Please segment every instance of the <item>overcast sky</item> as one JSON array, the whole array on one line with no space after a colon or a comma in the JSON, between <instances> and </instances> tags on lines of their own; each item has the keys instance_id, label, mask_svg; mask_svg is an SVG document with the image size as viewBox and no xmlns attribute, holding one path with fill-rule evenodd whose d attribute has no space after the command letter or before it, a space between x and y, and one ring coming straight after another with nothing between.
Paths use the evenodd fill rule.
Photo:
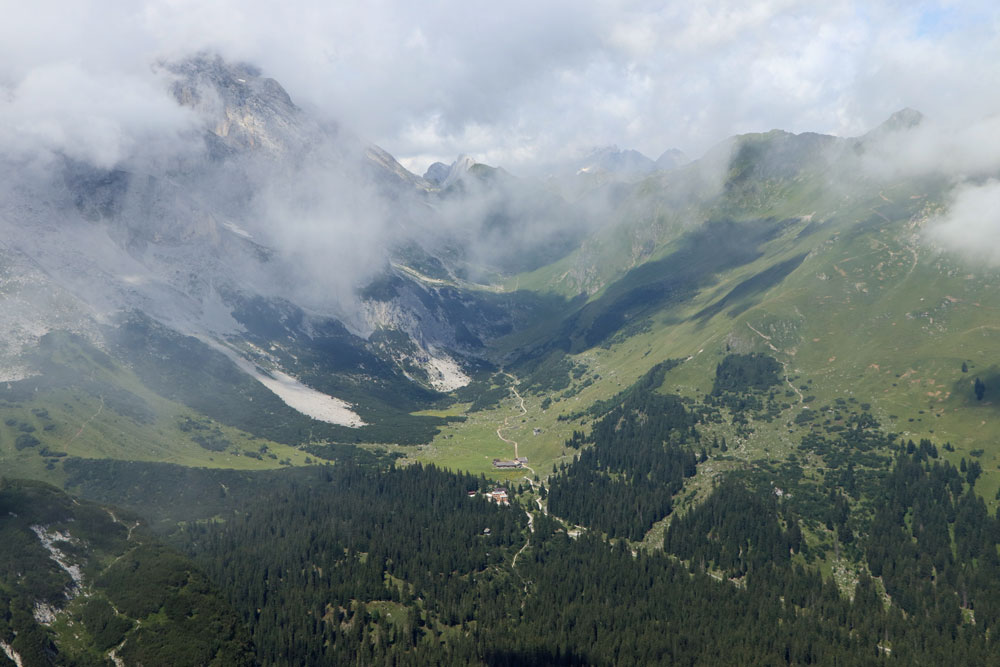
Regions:
<instances>
[{"instance_id":1,"label":"overcast sky","mask_svg":"<svg viewBox=\"0 0 1000 667\"><path fill-rule=\"evenodd\" d=\"M424 2L299 0L281 3L259 0L0 0L0 146L70 147L110 164L166 127L177 128L190 121L169 108L149 63L207 48L255 64L282 83L298 104L340 121L420 173L433 160L451 161L460 152L516 171L608 144L637 149L653 158L673 146L695 157L729 134L776 129L860 135L901 107L911 106L940 121L959 124L1000 111L1000 13L995 2L867 2L796 0L659 2L534 0Z\"/></svg>"}]
</instances>

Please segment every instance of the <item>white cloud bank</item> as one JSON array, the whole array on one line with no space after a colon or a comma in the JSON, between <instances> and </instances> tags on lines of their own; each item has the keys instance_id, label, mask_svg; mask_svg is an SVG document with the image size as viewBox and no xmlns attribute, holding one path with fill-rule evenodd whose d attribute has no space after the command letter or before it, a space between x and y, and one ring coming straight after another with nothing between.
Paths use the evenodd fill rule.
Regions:
<instances>
[{"instance_id":1,"label":"white cloud bank","mask_svg":"<svg viewBox=\"0 0 1000 667\"><path fill-rule=\"evenodd\" d=\"M958 252L968 257L995 265L1000 264L1000 180L991 180L981 185L967 184L956 187L952 193L952 200L946 213L931 221L928 227L928 236L951 250Z\"/></svg>"},{"instance_id":2,"label":"white cloud bank","mask_svg":"<svg viewBox=\"0 0 1000 667\"><path fill-rule=\"evenodd\" d=\"M298 103L319 109L381 145L415 169L462 152L515 169L606 143L634 147L652 156L675 146L694 156L729 134L772 128L859 135L904 105L957 127L1000 110L1000 7L990 2L888 2L779 0L660 3L626 0L483 3L453 0L432 3L299 1L278 4L259 0L43 0L35 3L7 3L0 29L0 136L6 150L33 145L79 154L104 164L119 160L154 136L182 136L187 120L172 110L151 63L207 48L230 59L249 59L283 84Z\"/></svg>"}]
</instances>

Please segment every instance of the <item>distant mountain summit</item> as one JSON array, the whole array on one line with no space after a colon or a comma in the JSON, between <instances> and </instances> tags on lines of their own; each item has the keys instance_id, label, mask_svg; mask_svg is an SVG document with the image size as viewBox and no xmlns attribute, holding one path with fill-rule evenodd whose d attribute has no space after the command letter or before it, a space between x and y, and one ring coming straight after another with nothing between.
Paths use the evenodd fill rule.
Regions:
<instances>
[{"instance_id":1,"label":"distant mountain summit","mask_svg":"<svg viewBox=\"0 0 1000 667\"><path fill-rule=\"evenodd\" d=\"M595 149L576 165L576 173L596 174L602 172L626 178L640 177L657 169L656 163L648 157L637 151L629 149L622 150L615 146L608 146Z\"/></svg>"},{"instance_id":2,"label":"distant mountain summit","mask_svg":"<svg viewBox=\"0 0 1000 667\"><path fill-rule=\"evenodd\" d=\"M165 69L177 77L172 86L172 93L179 104L200 110L210 121L210 135L215 138L213 145L217 150L262 149L276 152L299 147L307 132L303 116L282 86L274 79L263 77L257 67L244 63L228 63L217 55L199 54L188 59L164 64Z\"/></svg>"},{"instance_id":3,"label":"distant mountain summit","mask_svg":"<svg viewBox=\"0 0 1000 667\"><path fill-rule=\"evenodd\" d=\"M894 113L876 129L894 130L907 129L918 126L924 121L925 117L922 113L914 109L908 107L900 110Z\"/></svg>"},{"instance_id":4,"label":"distant mountain summit","mask_svg":"<svg viewBox=\"0 0 1000 667\"><path fill-rule=\"evenodd\" d=\"M686 154L678 149L673 148L665 151L655 162L657 169L667 171L681 167L689 163L690 161Z\"/></svg>"},{"instance_id":5,"label":"distant mountain summit","mask_svg":"<svg viewBox=\"0 0 1000 667\"><path fill-rule=\"evenodd\" d=\"M447 178L450 171L451 167L441 162L435 162L428 167L423 176L424 179L433 184L440 186Z\"/></svg>"},{"instance_id":6,"label":"distant mountain summit","mask_svg":"<svg viewBox=\"0 0 1000 667\"><path fill-rule=\"evenodd\" d=\"M435 162L428 168L423 177L429 183L442 188L447 188L461 180L477 167L486 167L470 156L463 154L458 156L456 160L449 165L439 162Z\"/></svg>"},{"instance_id":7,"label":"distant mountain summit","mask_svg":"<svg viewBox=\"0 0 1000 667\"><path fill-rule=\"evenodd\" d=\"M911 108L903 108L893 114L879 125L860 137L858 137L858 141L863 144L876 144L895 136L918 127L924 123L925 119L924 115L920 112Z\"/></svg>"},{"instance_id":8,"label":"distant mountain summit","mask_svg":"<svg viewBox=\"0 0 1000 667\"><path fill-rule=\"evenodd\" d=\"M464 178L478 163L470 156L462 154L452 164L447 175L441 185L446 188Z\"/></svg>"}]
</instances>

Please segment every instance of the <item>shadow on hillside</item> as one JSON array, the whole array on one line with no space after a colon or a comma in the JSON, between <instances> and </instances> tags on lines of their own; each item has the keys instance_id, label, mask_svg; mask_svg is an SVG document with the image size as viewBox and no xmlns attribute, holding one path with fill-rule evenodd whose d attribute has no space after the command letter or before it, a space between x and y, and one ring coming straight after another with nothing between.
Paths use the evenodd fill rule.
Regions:
<instances>
[{"instance_id":1,"label":"shadow on hillside","mask_svg":"<svg viewBox=\"0 0 1000 667\"><path fill-rule=\"evenodd\" d=\"M741 282L715 303L702 309L691 318L699 320L699 325L704 325L707 321L728 307L732 307L729 313L730 317L734 317L756 304L754 297L758 296L780 283L805 260L807 254L803 253L787 260L780 262Z\"/></svg>"},{"instance_id":2,"label":"shadow on hillside","mask_svg":"<svg viewBox=\"0 0 1000 667\"><path fill-rule=\"evenodd\" d=\"M1000 366L992 365L984 369L971 368L968 372L963 374L953 385L951 391L952 398L958 401L963 405L972 407L976 406L989 407L993 409L1000 409ZM976 382L977 378L982 384L981 395L977 396Z\"/></svg>"}]
</instances>

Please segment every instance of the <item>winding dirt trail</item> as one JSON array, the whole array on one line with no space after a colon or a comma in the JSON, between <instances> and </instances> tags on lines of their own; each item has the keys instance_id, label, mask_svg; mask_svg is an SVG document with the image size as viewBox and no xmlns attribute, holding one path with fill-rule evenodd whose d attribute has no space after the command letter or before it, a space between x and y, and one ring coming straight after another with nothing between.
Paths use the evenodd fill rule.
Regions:
<instances>
[{"instance_id":1,"label":"winding dirt trail","mask_svg":"<svg viewBox=\"0 0 1000 667\"><path fill-rule=\"evenodd\" d=\"M798 396L799 402L798 400L799 405L804 403L804 397L800 390L794 384L791 380L788 374L787 369L787 362L781 362L785 373L785 380L788 385Z\"/></svg>"},{"instance_id":2,"label":"winding dirt trail","mask_svg":"<svg viewBox=\"0 0 1000 667\"><path fill-rule=\"evenodd\" d=\"M788 361L779 360L779 363L782 365L784 378L789 387L797 394L799 404L804 404L804 397L800 390L794 384L791 380L788 371ZM747 326L755 333L762 338L770 349L777 353L782 353L771 341L771 337L764 334L755 328L747 321Z\"/></svg>"},{"instance_id":3,"label":"winding dirt trail","mask_svg":"<svg viewBox=\"0 0 1000 667\"><path fill-rule=\"evenodd\" d=\"M533 478L526 475L522 478L527 481L532 490L537 491L541 484L540 482L535 482ZM539 510L546 516L549 514L546 506L542 501L541 497L536 497L535 501ZM524 468L532 471L533 474L538 474L532 469L525 464Z\"/></svg>"},{"instance_id":4,"label":"winding dirt trail","mask_svg":"<svg viewBox=\"0 0 1000 667\"><path fill-rule=\"evenodd\" d=\"M518 558L530 545L531 535L534 531L533 518L532 512L524 511L528 519L529 534L524 545L514 554L512 561L512 568L516 568Z\"/></svg>"},{"instance_id":5,"label":"winding dirt trail","mask_svg":"<svg viewBox=\"0 0 1000 667\"><path fill-rule=\"evenodd\" d=\"M530 511L525 510L528 522L529 534L524 545L513 555L511 566L516 568L518 558L528 549L531 543L531 535L534 531L534 516ZM510 390L518 401L520 411L519 418L527 414L524 397L517 391L516 385L518 381L516 377L505 371L501 371L511 382ZM504 436L502 431L508 428L511 416L507 416L504 420L503 424L496 429L496 433L499 439L508 444L513 445L515 461L519 456L518 442ZM547 514L540 499L536 499L539 509ZM532 474L536 474L534 470L526 465L522 465L523 469L529 470ZM525 475L530 485L534 488L534 483L531 478ZM525 593L527 593L529 582L522 580L525 585Z\"/></svg>"},{"instance_id":6,"label":"winding dirt trail","mask_svg":"<svg viewBox=\"0 0 1000 667\"><path fill-rule=\"evenodd\" d=\"M121 525L127 529L127 541L131 541L133 532L140 524L140 521L135 521L130 525L119 519L110 508L104 508L114 522Z\"/></svg>"},{"instance_id":7,"label":"winding dirt trail","mask_svg":"<svg viewBox=\"0 0 1000 667\"><path fill-rule=\"evenodd\" d=\"M771 337L764 334L755 328L747 321L747 326L755 333L763 339L771 350L775 352L780 352L780 350L771 343Z\"/></svg>"},{"instance_id":8,"label":"winding dirt trail","mask_svg":"<svg viewBox=\"0 0 1000 667\"><path fill-rule=\"evenodd\" d=\"M101 414L105 406L103 395L100 398L100 404L98 410L83 422L77 431L65 444L68 446L80 436L88 424L91 422Z\"/></svg>"},{"instance_id":9,"label":"winding dirt trail","mask_svg":"<svg viewBox=\"0 0 1000 667\"><path fill-rule=\"evenodd\" d=\"M501 371L503 375L509 378L512 382L511 387L511 391L518 400L521 412L519 416L523 416L527 414L524 399L516 389L517 378L511 374L505 371ZM496 429L496 433L499 439L514 446L514 456L515 460L519 457L517 441L506 438L501 431L509 427L510 415L504 419L503 424Z\"/></svg>"}]
</instances>

